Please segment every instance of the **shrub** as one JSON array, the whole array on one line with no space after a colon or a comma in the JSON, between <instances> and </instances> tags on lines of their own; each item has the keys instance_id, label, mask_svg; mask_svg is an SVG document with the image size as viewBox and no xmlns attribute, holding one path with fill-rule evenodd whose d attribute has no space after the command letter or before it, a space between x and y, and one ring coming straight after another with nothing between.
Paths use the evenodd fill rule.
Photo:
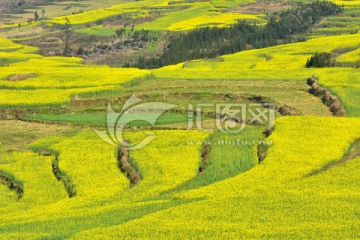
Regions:
<instances>
[{"instance_id":1,"label":"shrub","mask_svg":"<svg viewBox=\"0 0 360 240\"><path fill-rule=\"evenodd\" d=\"M20 181L15 178L11 173L1 170L0 171L0 185L1 183L7 186L10 190L15 191L18 197L18 199L21 199L23 197L24 191L23 182Z\"/></svg>"},{"instance_id":2,"label":"shrub","mask_svg":"<svg viewBox=\"0 0 360 240\"><path fill-rule=\"evenodd\" d=\"M83 55L85 51L83 51L85 50L81 47L80 46L76 52L77 55Z\"/></svg>"},{"instance_id":3,"label":"shrub","mask_svg":"<svg viewBox=\"0 0 360 240\"><path fill-rule=\"evenodd\" d=\"M331 53L324 52L322 53L315 53L315 55L314 55L307 60L306 65L307 68L319 68L330 67L334 67L335 65L335 60L333 60L332 55Z\"/></svg>"}]
</instances>

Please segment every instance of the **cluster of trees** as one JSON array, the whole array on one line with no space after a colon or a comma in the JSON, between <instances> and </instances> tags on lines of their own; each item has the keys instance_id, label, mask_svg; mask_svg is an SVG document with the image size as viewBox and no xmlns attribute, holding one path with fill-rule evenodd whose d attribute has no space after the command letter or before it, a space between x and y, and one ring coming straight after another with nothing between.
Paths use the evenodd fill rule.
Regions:
<instances>
[{"instance_id":1,"label":"cluster of trees","mask_svg":"<svg viewBox=\"0 0 360 240\"><path fill-rule=\"evenodd\" d=\"M39 6L50 5L54 2L60 0L1 0L0 3L0 12L5 13L18 14L25 13L29 12L26 10L31 9L38 8ZM40 18L39 14L38 12L34 12L34 19L36 20ZM46 12L43 12L42 18L44 18L44 13Z\"/></svg>"},{"instance_id":2,"label":"cluster of trees","mask_svg":"<svg viewBox=\"0 0 360 240\"><path fill-rule=\"evenodd\" d=\"M150 35L150 31L148 30L144 30L144 29L137 31L139 30L134 30L134 27L132 27L130 32L123 28L116 30L116 36L121 38L126 37L131 37L133 41L138 42L144 42L153 41L154 39L155 38Z\"/></svg>"},{"instance_id":3,"label":"cluster of trees","mask_svg":"<svg viewBox=\"0 0 360 240\"><path fill-rule=\"evenodd\" d=\"M318 1L307 4L303 4L296 8L277 13L271 16L268 23L263 27L243 21L226 28L204 28L196 29L186 34L182 34L174 35L166 49L165 48L162 56L150 59L141 58L133 66L141 68L156 68L189 60L203 58L212 58L220 55L232 53L252 48L262 48L288 42L294 41L294 36L306 33L309 29L323 17L332 15L336 15L343 12L343 7L326 1L322 2ZM304 38L299 40L306 40Z\"/></svg>"},{"instance_id":4,"label":"cluster of trees","mask_svg":"<svg viewBox=\"0 0 360 240\"><path fill-rule=\"evenodd\" d=\"M89 56L93 54L99 55L100 54L104 55L109 53L113 53L119 51L124 51L132 49L136 51L145 47L148 42L158 41L158 39L156 35L150 33L150 31L142 29L143 30L135 30L134 26L128 30L126 27L116 30L116 35L112 41L104 42L98 43L84 49L83 47L79 47L76 51L72 51L68 45L65 43L68 42L69 37L66 37L69 35L69 31L66 26L70 27L70 22L69 25L65 24L63 28L64 34L64 40L65 46L68 46L63 54L68 56L75 53L76 55L81 56L85 55ZM128 64L125 65L128 66Z\"/></svg>"},{"instance_id":5,"label":"cluster of trees","mask_svg":"<svg viewBox=\"0 0 360 240\"><path fill-rule=\"evenodd\" d=\"M307 60L306 64L306 68L316 68L335 67L349 67L360 68L360 60L359 60L355 62L337 62L336 59L336 55L331 53L325 52L321 52L323 53L316 53L308 59Z\"/></svg>"},{"instance_id":6,"label":"cluster of trees","mask_svg":"<svg viewBox=\"0 0 360 240\"><path fill-rule=\"evenodd\" d=\"M316 53L307 60L306 65L307 68L319 68L330 67L334 67L336 64L335 60L333 59L332 54L327 52L322 52L324 53Z\"/></svg>"},{"instance_id":7,"label":"cluster of trees","mask_svg":"<svg viewBox=\"0 0 360 240\"><path fill-rule=\"evenodd\" d=\"M23 0L17 0L19 1L11 0L2 0L0 6L0 11L1 13L5 13L18 14L25 13L26 8L29 8L29 4Z\"/></svg>"}]
</instances>

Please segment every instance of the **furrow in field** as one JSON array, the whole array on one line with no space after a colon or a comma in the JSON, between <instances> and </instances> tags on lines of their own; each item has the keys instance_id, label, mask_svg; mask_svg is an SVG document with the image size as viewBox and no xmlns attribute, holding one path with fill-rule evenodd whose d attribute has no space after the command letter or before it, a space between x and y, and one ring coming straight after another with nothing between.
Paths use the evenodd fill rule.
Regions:
<instances>
[{"instance_id":1,"label":"furrow in field","mask_svg":"<svg viewBox=\"0 0 360 240\"><path fill-rule=\"evenodd\" d=\"M56 154L52 163L52 170L57 180L62 182L68 194L69 198L75 197L76 195L76 189L71 179L65 172L60 169L59 164L59 156L60 155Z\"/></svg>"},{"instance_id":2,"label":"furrow in field","mask_svg":"<svg viewBox=\"0 0 360 240\"><path fill-rule=\"evenodd\" d=\"M130 141L123 141L122 143L118 145L117 156L118 165L120 169L126 176L129 180L130 182L130 186L133 187L137 185L140 181L142 177L138 171L131 162L130 157L129 148L128 150L129 142Z\"/></svg>"},{"instance_id":3,"label":"furrow in field","mask_svg":"<svg viewBox=\"0 0 360 240\"><path fill-rule=\"evenodd\" d=\"M8 187L10 190L15 192L17 196L18 200L22 198L24 193L24 189L23 182L18 180L14 175L6 171L0 170L0 184L2 184Z\"/></svg>"},{"instance_id":4,"label":"furrow in field","mask_svg":"<svg viewBox=\"0 0 360 240\"><path fill-rule=\"evenodd\" d=\"M117 161L115 156L116 148L99 138L94 131L83 131L72 137L66 139L52 146L52 148L60 153L61 158L58 165L59 168L66 173L76 187L76 196L81 197L104 198L119 195L122 191L128 187L129 182L124 175L120 174L117 167Z\"/></svg>"},{"instance_id":5,"label":"furrow in field","mask_svg":"<svg viewBox=\"0 0 360 240\"><path fill-rule=\"evenodd\" d=\"M309 177L312 176L325 172L333 168L335 168L343 164L347 163L347 162L356 158L360 156L360 139L358 139L353 142L340 160L330 162L321 168L321 169L313 171L313 172L308 175Z\"/></svg>"},{"instance_id":6,"label":"furrow in field","mask_svg":"<svg viewBox=\"0 0 360 240\"><path fill-rule=\"evenodd\" d=\"M49 204L60 201L66 197L66 193L62 187L54 177L51 169L52 163L52 156L41 156L38 154L31 152L13 152L0 154L0 161L1 169L12 174L7 176L10 184L9 187L15 190L21 200L19 204L24 207Z\"/></svg>"},{"instance_id":7,"label":"furrow in field","mask_svg":"<svg viewBox=\"0 0 360 240\"><path fill-rule=\"evenodd\" d=\"M317 80L312 77L311 77L307 80L307 84L311 86L311 89L308 91L312 94L320 98L325 105L329 107L330 111L332 112L334 116L346 116L346 112L344 107L340 100L333 93L329 91L325 88L319 85Z\"/></svg>"}]
</instances>

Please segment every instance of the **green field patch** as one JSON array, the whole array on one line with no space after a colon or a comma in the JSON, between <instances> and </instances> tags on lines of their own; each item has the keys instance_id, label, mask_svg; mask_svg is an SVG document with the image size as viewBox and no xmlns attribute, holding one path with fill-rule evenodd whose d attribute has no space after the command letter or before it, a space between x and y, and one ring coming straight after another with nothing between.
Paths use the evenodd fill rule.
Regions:
<instances>
[{"instance_id":1,"label":"green field patch","mask_svg":"<svg viewBox=\"0 0 360 240\"><path fill-rule=\"evenodd\" d=\"M89 35L94 35L104 37L111 37L116 35L116 29L114 28L105 28L102 26L95 26L93 27L85 28L76 30L77 33Z\"/></svg>"},{"instance_id":2,"label":"green field patch","mask_svg":"<svg viewBox=\"0 0 360 240\"><path fill-rule=\"evenodd\" d=\"M177 188L167 192L167 194L172 193L179 192L191 189L203 187L225 179L230 178L245 172L256 166L259 162L256 152L257 146L260 142L264 140L265 136L263 133L265 127L261 126L247 126L244 130L236 134L232 134L219 132L215 133L213 137L203 142L199 141L193 141L189 144L204 146L204 144L208 144L210 148L209 157L206 169L195 177Z\"/></svg>"},{"instance_id":3,"label":"green field patch","mask_svg":"<svg viewBox=\"0 0 360 240\"><path fill-rule=\"evenodd\" d=\"M87 124L96 125L107 125L107 114L95 113L89 113L85 114L66 114L56 115L42 114L30 115L25 118L28 120L37 121L65 123ZM124 125L133 126L151 126L151 124L145 121L141 121L137 120L128 123L129 120L134 119L150 119L159 115L150 113L146 114L133 114L127 114L117 122L118 126ZM188 116L184 114L167 113L160 116L157 121L155 125L161 125L188 122Z\"/></svg>"}]
</instances>

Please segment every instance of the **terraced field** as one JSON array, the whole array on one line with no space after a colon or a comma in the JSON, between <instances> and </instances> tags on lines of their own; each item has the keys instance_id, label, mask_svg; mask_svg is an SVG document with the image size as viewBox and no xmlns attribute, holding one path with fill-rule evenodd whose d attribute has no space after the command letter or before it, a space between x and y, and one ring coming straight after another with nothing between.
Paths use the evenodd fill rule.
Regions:
<instances>
[{"instance_id":1,"label":"terraced field","mask_svg":"<svg viewBox=\"0 0 360 240\"><path fill-rule=\"evenodd\" d=\"M359 18L360 8L360 1L356 0L352 1L345 1L339 0L341 1L333 1L334 3L345 6L345 13L341 16L331 17L322 21L321 26L316 32L316 34L321 35L329 35L340 34L355 33L360 30Z\"/></svg>"},{"instance_id":2,"label":"terraced field","mask_svg":"<svg viewBox=\"0 0 360 240\"><path fill-rule=\"evenodd\" d=\"M126 179L116 170L115 157L106 169L115 171L111 181L104 181L104 176L94 164L100 163L94 156L96 152L101 151L102 167L105 159L111 159L111 149L108 157L103 154L107 145L103 143L101 148L95 147L86 155L81 154L88 162L81 172L77 171L70 175L77 167L68 168L63 165L79 190L79 196L66 200L65 192L59 183L54 182L55 178L33 177L32 183L27 176L30 172L37 173L36 169L32 168L26 171L27 175L17 174L24 181L25 199L1 209L3 214L1 231L4 238L29 236L68 237L77 232L84 231L72 236L76 238L102 237L107 238L142 237L158 238L170 233L174 237L178 236L185 237L197 236L234 237L241 234L247 237L262 235L270 237L292 237L305 235L303 222L317 221L317 228L306 228L307 234L323 237L338 236L357 237L357 232L352 231L356 225L358 182L356 166L358 158L325 172L309 177L308 175L330 162L339 160L352 142L360 136L358 119L311 117L283 117L277 121L275 131L269 139L274 143L262 164L243 174L223 180L220 178L229 177L227 171L220 171L216 175L208 173L208 177L218 178L217 183L201 187L215 181L210 179L202 181L196 177L196 170L199 157L196 145L186 147L186 151L180 148L182 139L193 140L204 140L205 134L173 131L157 133L158 139L142 150L131 154L143 177L138 186L127 190ZM38 184L53 181L53 186L57 186L58 203L46 205L41 202L45 192L51 193L48 189L42 191ZM77 144L94 146L94 140L90 138L90 132L76 136ZM12 154L12 158L17 160L9 165L8 170L16 171L14 167L21 163L21 159L31 159L31 154ZM222 148L223 152L220 158L214 156L214 163L225 157L229 160L238 158ZM119 193L106 199L101 196L112 189L108 184L112 184ZM274 216L285 223L293 223L291 228L281 225L274 229ZM227 231L213 231L209 227L220 223ZM64 147L74 139L69 139L56 144L54 148ZM342 214L335 218L327 213L341 209ZM106 183L102 191L88 184ZM247 222L252 222L256 231L249 232ZM256 159L256 152L250 148L248 154ZM92 190L87 194L80 194L83 187ZM32 195L36 201L29 203L24 200ZM36 185L38 193L32 194L31 185ZM74 159L66 153L62 152L63 159ZM52 198L46 197L46 201L51 202L57 197L53 193ZM51 177L51 166L49 161L47 174ZM138 134L129 134L129 139L137 138ZM347 224L339 225L339 221L343 222L346 215ZM176 146L172 140L174 136L178 136ZM204 227L193 228L193 224L200 224ZM37 157L37 163L40 159L50 159L50 157ZM20 224L19 218L28 219ZM92 173L90 179L86 181L88 173ZM322 217L322 222L318 222L319 213ZM177 191L165 191L172 188L177 189ZM36 163L25 161L31 166ZM13 213L9 213L10 208L15 209ZM41 211L37 206L42 203ZM123 179L119 183L114 179ZM71 152L71 147L65 149ZM229 169L234 169L230 163ZM220 212L218 206L223 206ZM59 232L59 228L66 230ZM43 180L37 183L36 179ZM252 139L251 134L246 135Z\"/></svg>"},{"instance_id":3,"label":"terraced field","mask_svg":"<svg viewBox=\"0 0 360 240\"><path fill-rule=\"evenodd\" d=\"M169 81L190 79L196 81L235 80L239 85L239 80L244 81L244 88L251 80L251 86L255 81L254 86L263 84L268 89L261 92L269 91L269 86L263 82L271 83L270 87L279 84L297 84L297 82L304 82L309 76L314 75L318 78L321 84L327 87L340 97L350 116L359 116L358 100L359 92L359 71L354 68L337 68L309 69L305 68L306 59L316 52L326 51L335 52L340 49L351 49L349 52L339 57L340 63L347 55L354 56L346 62L353 63L357 62L359 58L356 53L360 43L359 34L345 35L314 39L301 43L290 44L256 50L245 51L230 55L226 55L216 59L193 61L165 67L152 71L156 79L168 79Z\"/></svg>"},{"instance_id":4,"label":"terraced field","mask_svg":"<svg viewBox=\"0 0 360 240\"><path fill-rule=\"evenodd\" d=\"M42 6L46 13L46 18L36 22L23 23L24 19L33 18L33 12L40 10L34 9L27 10L29 13L14 16L15 20L10 17L5 20L15 24L8 24L0 27L5 31L0 31L0 37L5 37L18 39L37 38L46 32L55 25L61 24L65 24L67 18L76 27L78 33L87 34L98 36L113 37L115 34L114 26L101 26L103 21L121 21L126 20L124 25L132 25L141 30L162 31L166 30L173 31L181 31L208 26L226 26L235 23L239 20L245 20L261 24L266 22L264 14L251 14L227 11L250 2L248 1L206 1L204 2L149 0L137 2L132 2L117 0L99 3L98 1L89 0L81 3L76 3L62 2L47 6ZM22 27L18 30L18 23L21 23ZM123 26L119 24L114 24L119 28Z\"/></svg>"},{"instance_id":5,"label":"terraced field","mask_svg":"<svg viewBox=\"0 0 360 240\"><path fill-rule=\"evenodd\" d=\"M5 38L0 39L0 239L9 239L266 239L359 239L360 187L359 166L360 112L359 33L351 32L357 29L358 13L358 1L336 1L346 8L342 15L324 19L309 33L312 37L306 41L248 50L209 59L199 59L151 70L132 68L112 68L106 65L86 65L80 57L42 56L38 48L21 44ZM78 34L102 36L101 41L110 39L124 22L136 23L133 30L127 29L124 34L144 28L157 36L173 36L199 27L212 26L226 27L241 18L261 25L267 22L269 14L265 3L242 1L165 1L151 0L132 2L112 0L105 3L91 0L78 2L58 2L45 8L49 18L17 28L15 24L1 27L0 36L18 38L20 31L57 31L53 26L63 26L65 16L69 18ZM336 63L334 67L318 68L305 68L306 61L316 53L329 52ZM217 106L243 106L242 111L219 112ZM274 3L269 10L290 8L294 2ZM343 114L339 117L333 103L339 104ZM340 30L335 26L338 22L345 23ZM83 13L70 14L81 9L85 9ZM242 131L233 131L240 126Z\"/></svg>"},{"instance_id":6,"label":"terraced field","mask_svg":"<svg viewBox=\"0 0 360 240\"><path fill-rule=\"evenodd\" d=\"M41 10L44 9L45 13L45 18L53 18L62 15L69 15L76 12L85 11L90 11L96 9L110 7L116 4L120 4L125 2L122 0L111 0L106 2L102 1L101 2L92 0L88 0L84 1L81 1L81 3L77 2L65 1L57 1L50 4L44 5L39 7L35 7L32 9L26 9L23 13L11 15L12 14L6 14L2 13L0 16L1 21L1 25L8 25L12 23L21 23L26 21L30 18L34 18L34 12L37 11L41 16Z\"/></svg>"},{"instance_id":7,"label":"terraced field","mask_svg":"<svg viewBox=\"0 0 360 240\"><path fill-rule=\"evenodd\" d=\"M0 75L1 93L0 98L2 107L4 106L21 105L25 107L29 106L44 105L61 105L69 102L71 97L75 97L77 94L107 92L119 91L122 89L120 85L132 80L149 75L149 71L134 69L112 69L106 66L93 67L89 68L82 63L82 59L76 58L52 57L43 57L33 53L35 49L24 46L13 44L8 40L2 39L3 44L1 49L4 60L2 62L3 67Z\"/></svg>"}]
</instances>

